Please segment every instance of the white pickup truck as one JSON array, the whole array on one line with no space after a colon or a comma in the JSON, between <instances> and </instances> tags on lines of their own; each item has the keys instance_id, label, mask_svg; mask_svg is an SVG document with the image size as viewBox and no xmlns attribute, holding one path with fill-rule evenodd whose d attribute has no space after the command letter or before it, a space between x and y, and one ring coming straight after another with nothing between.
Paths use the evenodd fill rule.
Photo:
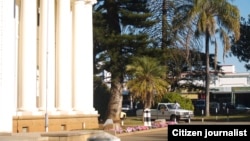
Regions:
<instances>
[{"instance_id":1,"label":"white pickup truck","mask_svg":"<svg viewBox=\"0 0 250 141\"><path fill-rule=\"evenodd\" d=\"M185 122L189 122L194 115L192 110L190 110L182 109L181 107L177 108L175 108L175 103L158 103L157 109L148 109L150 110L151 120L162 119L170 120L172 121L176 120L177 121L184 120ZM138 117L142 117L144 113L144 110L142 109L138 109L136 112L136 116Z\"/></svg>"}]
</instances>

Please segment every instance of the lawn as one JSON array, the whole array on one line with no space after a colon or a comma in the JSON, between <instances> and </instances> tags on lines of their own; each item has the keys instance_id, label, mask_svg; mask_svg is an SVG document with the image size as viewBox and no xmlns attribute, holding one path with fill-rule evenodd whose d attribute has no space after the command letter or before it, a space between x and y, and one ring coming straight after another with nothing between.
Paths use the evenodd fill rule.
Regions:
<instances>
[{"instance_id":1,"label":"lawn","mask_svg":"<svg viewBox=\"0 0 250 141\"><path fill-rule=\"evenodd\" d=\"M196 121L201 121L203 119L207 121L228 121L228 120L236 122L239 121L239 122L242 121L249 121L250 123L250 114L241 114L237 115L219 115L215 116L217 115L213 115L206 117L208 116L196 116L191 120Z\"/></svg>"},{"instance_id":2,"label":"lawn","mask_svg":"<svg viewBox=\"0 0 250 141\"><path fill-rule=\"evenodd\" d=\"M144 125L143 121L141 120L143 119L135 116L128 116L124 121L124 125L126 126L127 125L131 126L136 125Z\"/></svg>"},{"instance_id":3,"label":"lawn","mask_svg":"<svg viewBox=\"0 0 250 141\"><path fill-rule=\"evenodd\" d=\"M249 113L247 114L231 115L212 115L208 117L204 116L194 116L192 119L192 121L202 121L202 119L208 121L227 121L229 120L233 122L242 121L249 121L250 123L250 115ZM138 125L142 125L144 124L142 120L142 118L134 116L128 116L124 121L124 126L129 126Z\"/></svg>"}]
</instances>

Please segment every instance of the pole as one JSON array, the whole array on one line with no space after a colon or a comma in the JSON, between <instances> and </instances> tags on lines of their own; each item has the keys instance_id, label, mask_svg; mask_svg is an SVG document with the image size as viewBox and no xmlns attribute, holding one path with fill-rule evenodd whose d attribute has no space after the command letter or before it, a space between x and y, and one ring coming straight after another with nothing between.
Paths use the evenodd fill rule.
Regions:
<instances>
[{"instance_id":1,"label":"pole","mask_svg":"<svg viewBox=\"0 0 250 141\"><path fill-rule=\"evenodd\" d=\"M49 25L49 20L48 22L49 18L48 19L49 15L49 0L46 0L47 4L46 7L47 7L46 11L47 9L47 22L46 26L47 30L46 33L47 31L46 35L47 33L46 38L46 105L45 120L45 132L48 132L48 46L49 42L48 44L49 36L48 38L49 34L49 29L48 31Z\"/></svg>"},{"instance_id":2,"label":"pole","mask_svg":"<svg viewBox=\"0 0 250 141\"><path fill-rule=\"evenodd\" d=\"M204 110L202 108L202 122L204 122Z\"/></svg>"},{"instance_id":3,"label":"pole","mask_svg":"<svg viewBox=\"0 0 250 141\"><path fill-rule=\"evenodd\" d=\"M216 121L217 119L217 113L218 111L216 106L215 112L216 116Z\"/></svg>"},{"instance_id":4,"label":"pole","mask_svg":"<svg viewBox=\"0 0 250 141\"><path fill-rule=\"evenodd\" d=\"M229 121L229 108L227 108L227 121Z\"/></svg>"}]
</instances>

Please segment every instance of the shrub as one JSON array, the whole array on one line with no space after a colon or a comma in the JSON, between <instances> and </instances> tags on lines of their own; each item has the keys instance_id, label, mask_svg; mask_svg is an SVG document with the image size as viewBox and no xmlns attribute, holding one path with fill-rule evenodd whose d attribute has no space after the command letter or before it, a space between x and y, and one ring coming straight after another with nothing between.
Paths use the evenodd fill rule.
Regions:
<instances>
[{"instance_id":1,"label":"shrub","mask_svg":"<svg viewBox=\"0 0 250 141\"><path fill-rule=\"evenodd\" d=\"M166 93L161 101L162 102L169 102L174 103L176 101L180 104L182 108L190 110L194 110L194 107L192 103L192 100L188 98L186 98L182 96L181 95L181 94L173 92L168 92L170 93Z\"/></svg>"}]
</instances>

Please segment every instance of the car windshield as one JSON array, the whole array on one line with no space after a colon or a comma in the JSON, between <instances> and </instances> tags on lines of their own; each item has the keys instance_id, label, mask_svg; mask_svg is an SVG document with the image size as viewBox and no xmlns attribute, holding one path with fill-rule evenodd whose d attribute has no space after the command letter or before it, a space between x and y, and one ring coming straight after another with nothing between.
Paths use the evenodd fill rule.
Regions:
<instances>
[{"instance_id":1,"label":"car windshield","mask_svg":"<svg viewBox=\"0 0 250 141\"><path fill-rule=\"evenodd\" d=\"M168 109L176 109L176 105L173 103L174 104L169 104L167 105ZM177 109L181 109L181 107L177 107Z\"/></svg>"}]
</instances>

